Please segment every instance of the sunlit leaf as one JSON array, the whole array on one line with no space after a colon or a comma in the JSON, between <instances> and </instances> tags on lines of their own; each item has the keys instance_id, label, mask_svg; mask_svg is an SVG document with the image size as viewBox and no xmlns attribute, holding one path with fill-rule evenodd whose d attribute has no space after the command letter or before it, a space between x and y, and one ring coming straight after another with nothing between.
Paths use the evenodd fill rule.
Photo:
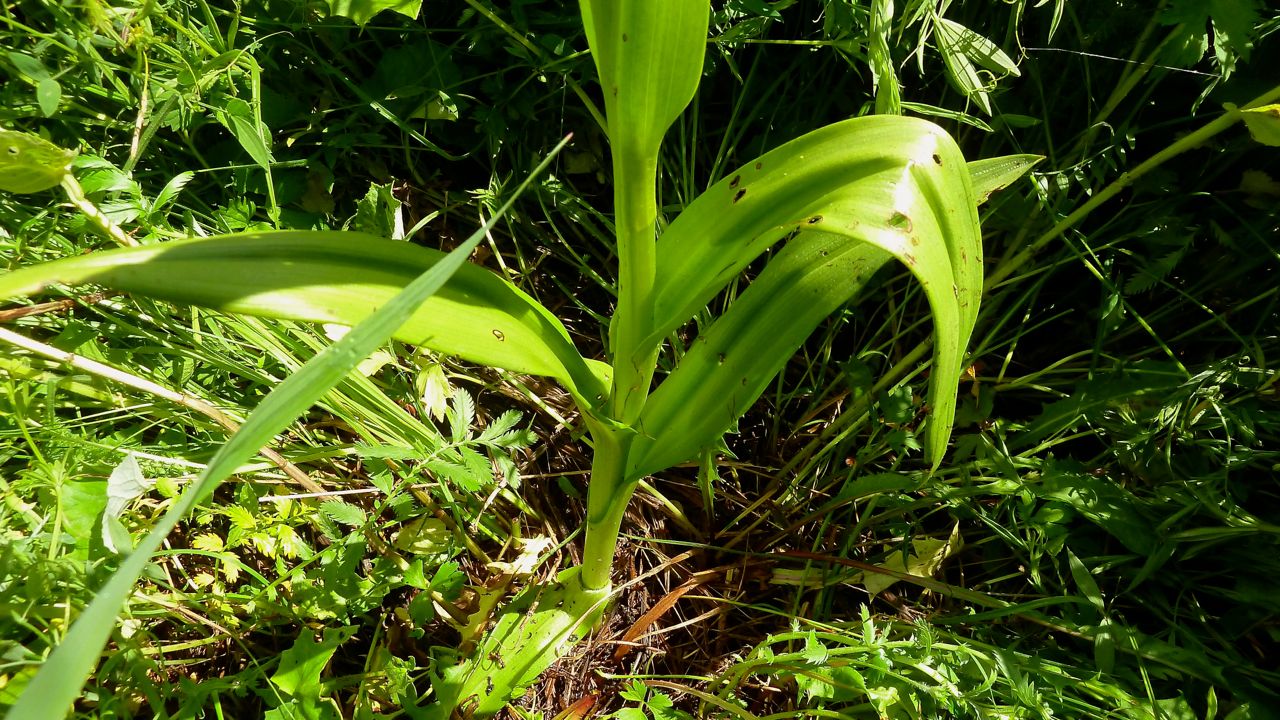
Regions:
<instances>
[{"instance_id":1,"label":"sunlit leaf","mask_svg":"<svg viewBox=\"0 0 1280 720\"><path fill-rule=\"evenodd\" d=\"M36 135L29 133L0 129L0 191L24 194L39 192L58 186L70 171L70 165L75 156L75 152L64 150Z\"/></svg>"},{"instance_id":2,"label":"sunlit leaf","mask_svg":"<svg viewBox=\"0 0 1280 720\"><path fill-rule=\"evenodd\" d=\"M1272 104L1242 111L1242 116L1245 124L1254 140L1262 144L1274 147L1280 147L1280 104Z\"/></svg>"},{"instance_id":3,"label":"sunlit leaf","mask_svg":"<svg viewBox=\"0 0 1280 720\"><path fill-rule=\"evenodd\" d=\"M755 398L817 322L819 308L829 312L852 295L873 259L888 254L905 264L923 285L934 318L935 344L928 403L931 410L927 447L935 467L941 460L951 431L961 360L975 321L982 282L982 252L970 172L953 140L937 126L912 118L882 116L855 119L824 128L792 141L734 172L703 194L676 219L659 241L652 341L658 341L679 327L766 248L799 228L819 231L877 249L875 253L847 255L842 252L808 257L801 251L779 254L788 265L775 276L768 267L757 281L769 288L735 318L737 304L691 348L679 368L657 389L643 412L631 472L639 476L690 458L698 448L710 444ZM856 269L820 280L842 261ZM750 344L735 336L750 333ZM706 404L686 403L691 396Z\"/></svg>"},{"instance_id":4,"label":"sunlit leaf","mask_svg":"<svg viewBox=\"0 0 1280 720\"><path fill-rule=\"evenodd\" d=\"M177 302L201 305L229 312L353 326L385 303L419 273L437 264L445 255L435 250L355 233L298 231L243 234L165 243L74 257L13 272L0 277L0 298L31 294L52 283L75 284L91 283ZM396 338L485 365L554 377L595 403L605 396L601 364L588 364L574 349L563 326L552 314L523 292L484 268L468 264L394 332Z\"/></svg>"}]
</instances>

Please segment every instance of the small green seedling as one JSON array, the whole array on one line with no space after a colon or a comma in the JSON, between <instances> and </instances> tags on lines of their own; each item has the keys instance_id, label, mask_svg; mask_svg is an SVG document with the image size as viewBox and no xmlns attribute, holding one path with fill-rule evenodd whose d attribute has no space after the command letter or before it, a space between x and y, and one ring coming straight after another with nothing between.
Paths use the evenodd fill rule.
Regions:
<instances>
[{"instance_id":1,"label":"small green seedling","mask_svg":"<svg viewBox=\"0 0 1280 720\"><path fill-rule=\"evenodd\" d=\"M605 100L613 166L618 254L618 305L609 328L609 363L582 357L556 316L506 280L476 265L453 266L456 255L347 232L283 232L239 234L96 253L19 270L0 278L0 298L34 294L51 283L88 283L228 312L357 326L340 344L331 372L352 366L374 347L345 342L372 322L381 322L385 336L509 371L553 377L569 391L581 410L593 447L582 565L564 570L551 585L530 587L511 602L468 658L445 652L437 659L431 705L415 712L424 718L487 717L497 712L593 627L610 597L613 560L623 514L639 480L694 457L717 441L751 405L819 322L854 296L875 271L893 259L903 263L922 285L935 323L925 448L934 469L940 464L951 433L964 352L976 322L984 275L977 203L1031 166L1024 157L967 164L950 135L927 121L896 116L861 117L822 128L745 163L690 204L658 238L657 169L663 136L694 96L701 73L709 20L709 0L581 0L581 11ZM79 664L57 664L71 650L60 646L19 702L25 718L60 718L109 635L102 631L77 636L92 655ZM786 242L737 301L693 342L674 370L653 388L657 360L664 342L763 252L785 238ZM101 595L76 623L111 623L156 542L144 542L112 581L115 593ZM387 325L387 304L404 300L404 289L449 264L446 280L432 293L414 295L414 311ZM26 172L67 174L38 159ZM283 428L293 417L278 413L273 428ZM6 180L9 189L30 190L34 185ZM55 699L27 697L57 687ZM178 517L156 529L161 539Z\"/></svg>"}]
</instances>

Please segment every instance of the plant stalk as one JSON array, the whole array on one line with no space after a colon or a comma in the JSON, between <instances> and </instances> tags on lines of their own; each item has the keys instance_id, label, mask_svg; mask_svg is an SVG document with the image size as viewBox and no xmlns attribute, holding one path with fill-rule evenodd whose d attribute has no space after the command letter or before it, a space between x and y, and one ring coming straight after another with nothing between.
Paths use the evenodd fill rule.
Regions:
<instances>
[{"instance_id":1,"label":"plant stalk","mask_svg":"<svg viewBox=\"0 0 1280 720\"><path fill-rule=\"evenodd\" d=\"M588 485L587 510L581 579L584 586L591 591L609 587L622 517L637 486L637 481L627 481L626 470L633 433L605 427L593 423L592 430L594 449L591 477Z\"/></svg>"},{"instance_id":2,"label":"plant stalk","mask_svg":"<svg viewBox=\"0 0 1280 720\"><path fill-rule=\"evenodd\" d=\"M639 148L623 148L615 144L614 167L616 235L619 267L618 304L610 331L611 351L615 374L610 413L614 420L629 425L637 420L648 396L656 365L657 347L642 347L652 323L656 266L656 230L657 208L656 200L657 156Z\"/></svg>"}]
</instances>

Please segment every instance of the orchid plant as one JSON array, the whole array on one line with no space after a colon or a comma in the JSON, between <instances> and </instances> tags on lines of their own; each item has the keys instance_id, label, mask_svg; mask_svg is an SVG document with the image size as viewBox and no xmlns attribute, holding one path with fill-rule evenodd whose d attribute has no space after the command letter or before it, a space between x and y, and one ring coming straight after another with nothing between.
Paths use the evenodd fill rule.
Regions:
<instances>
[{"instance_id":1,"label":"orchid plant","mask_svg":"<svg viewBox=\"0 0 1280 720\"><path fill-rule=\"evenodd\" d=\"M742 165L687 206L661 233L656 192L661 141L698 89L708 30L709 0L581 0L581 12L603 95L613 169L618 303L608 328L608 361L582 357L557 317L505 278L463 260L483 235L480 231L453 253L346 232L256 232L177 241L99 252L20 269L0 277L0 298L35 294L52 283L94 285L233 313L354 326L354 330L272 393L194 486L123 564L13 708L9 718L60 718L88 674L148 557L169 530L247 454L255 452L387 337L481 364L555 379L573 396L590 437L593 455L586 510L582 563L514 597L470 652L440 651L433 673L432 703L409 713L427 718L491 717L592 628L611 597L613 559L625 510L640 480L687 460L715 443L754 402L818 323L853 297L877 269L895 260L906 266L923 288L934 323L925 450L934 470L941 463L952 430L957 388L982 293L983 261L977 206L986 195L1021 175L1030 163L1013 158L967 164L953 138L933 123L901 116L860 117L818 129ZM0 133L0 189L35 193L70 179L69 156L29 135ZM686 350L674 370L654 384L663 344L759 256L785 239L759 276Z\"/></svg>"}]
</instances>

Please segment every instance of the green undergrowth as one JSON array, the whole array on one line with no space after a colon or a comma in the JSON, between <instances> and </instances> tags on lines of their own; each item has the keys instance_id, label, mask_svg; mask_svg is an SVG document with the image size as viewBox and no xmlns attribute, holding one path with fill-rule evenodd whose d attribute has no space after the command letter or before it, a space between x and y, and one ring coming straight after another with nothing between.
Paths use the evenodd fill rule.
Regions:
<instances>
[{"instance_id":1,"label":"green undergrowth","mask_svg":"<svg viewBox=\"0 0 1280 720\"><path fill-rule=\"evenodd\" d=\"M646 482L624 523L613 606L595 637L543 676L511 714L552 719L563 710L632 720L692 717L1270 718L1280 706L1276 598L1280 591L1280 311L1276 152L1236 125L1160 165L1064 230L1054 226L1146 159L1275 86L1280 15L1252 0L1139 4L729 0L715 5L701 91L666 141L659 198L666 219L743 161L826 123L862 114L904 112L942 123L971 159L1022 152L1045 156L1033 174L981 207L989 282L948 458L929 475L919 434L927 372L913 354L929 334L925 299L904 273L884 271L853 304L824 323L720 448ZM253 228L354 229L450 250L492 215L528 167L570 131L576 139L474 255L558 314L585 356L599 355L615 271L608 148L593 110L602 103L573 3L444 1L367 16L377 4L270 2L92 3L6 2L0 11L0 123L79 149L75 173L90 200L142 244ZM445 655L473 650L506 598L576 561L589 455L572 401L545 379L475 368L396 342L378 351L181 525L149 569L74 711L81 718L407 718L432 699L431 672ZM0 307L0 327L77 357L75 364L0 344L0 709L9 706L128 550L227 440L227 423L240 423L271 389L343 332L342 328L242 318L84 289L52 289L32 304ZM0 258L6 270L112 246L56 192L0 196ZM698 320L670 336L659 366L673 363L760 269L752 265Z\"/></svg>"}]
</instances>

